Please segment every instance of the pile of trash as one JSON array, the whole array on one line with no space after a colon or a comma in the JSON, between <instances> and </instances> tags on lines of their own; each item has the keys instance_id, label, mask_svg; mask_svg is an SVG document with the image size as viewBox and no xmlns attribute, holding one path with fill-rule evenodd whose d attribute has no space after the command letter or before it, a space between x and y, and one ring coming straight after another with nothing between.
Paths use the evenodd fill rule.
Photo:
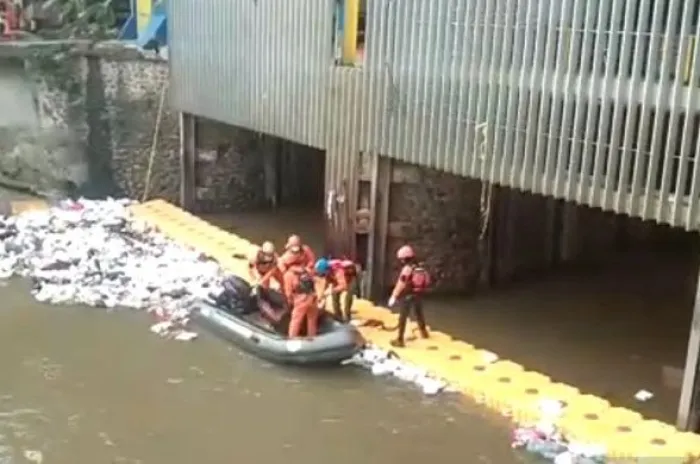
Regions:
<instances>
[{"instance_id":1,"label":"pile of trash","mask_svg":"<svg viewBox=\"0 0 700 464\"><path fill-rule=\"evenodd\" d=\"M114 308L120 307L149 310L158 317L159 323L151 329L157 333L185 340L192 339L195 335L186 330L188 310L194 300L216 290L223 276L218 264L176 244L146 225L133 220L128 212L129 200L90 201L81 199L79 202L67 202L47 210L29 211L16 216L0 218L0 278L6 279L15 275L31 279L33 294L37 300L53 304L80 303L95 307Z\"/></svg>"},{"instance_id":2,"label":"pile of trash","mask_svg":"<svg viewBox=\"0 0 700 464\"><path fill-rule=\"evenodd\" d=\"M606 450L600 446L569 441L557 428L555 424L557 419L563 413L564 405L556 400L542 400L540 404L541 419L537 423L516 428L513 433L511 444L513 448L523 449L542 458L552 461L556 464L602 464L606 462Z\"/></svg>"},{"instance_id":3,"label":"pile of trash","mask_svg":"<svg viewBox=\"0 0 700 464\"><path fill-rule=\"evenodd\" d=\"M76 202L66 201L47 210L28 211L16 216L0 217L0 280L19 276L31 279L33 295L37 300L53 304L71 304L76 303L105 308L129 308L147 310L157 318L157 322L150 330L159 335L185 341L194 339L197 335L188 329L190 311L195 301L223 291L221 284L225 276L218 264L196 252L178 245L146 224L135 220L127 209L133 202L126 200L108 200L94 201L82 199ZM370 369L374 375L392 375L404 381L416 384L429 396L445 390L445 383L430 376L422 369L404 363L393 353L370 347L347 362Z\"/></svg>"},{"instance_id":4,"label":"pile of trash","mask_svg":"<svg viewBox=\"0 0 700 464\"><path fill-rule=\"evenodd\" d=\"M376 347L369 346L346 363L362 366L370 370L375 376L390 375L403 381L412 383L418 386L425 395L435 395L444 391L448 391L448 384L442 380L431 376L425 369L403 362L395 352L391 351L385 351Z\"/></svg>"}]
</instances>

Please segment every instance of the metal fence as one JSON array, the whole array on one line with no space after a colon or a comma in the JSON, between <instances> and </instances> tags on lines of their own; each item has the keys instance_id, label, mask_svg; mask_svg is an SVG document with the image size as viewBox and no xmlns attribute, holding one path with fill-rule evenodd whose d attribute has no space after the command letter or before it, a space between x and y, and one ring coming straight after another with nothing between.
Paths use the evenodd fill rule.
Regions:
<instances>
[{"instance_id":1,"label":"metal fence","mask_svg":"<svg viewBox=\"0 0 700 464\"><path fill-rule=\"evenodd\" d=\"M337 10L330 0L180 0L171 3L170 33L174 106L181 110L326 149L341 178L360 151L370 151L465 176L692 229L700 225L698 207L700 164L694 161L700 149L700 80L698 52L700 0L379 0L367 1L364 60L361 67L348 68L337 65Z\"/></svg>"}]
</instances>

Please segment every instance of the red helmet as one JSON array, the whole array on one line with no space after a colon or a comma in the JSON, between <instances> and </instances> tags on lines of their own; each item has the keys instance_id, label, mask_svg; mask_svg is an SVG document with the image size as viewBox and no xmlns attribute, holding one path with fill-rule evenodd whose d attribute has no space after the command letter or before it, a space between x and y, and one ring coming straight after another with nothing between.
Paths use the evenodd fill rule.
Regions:
<instances>
[{"instance_id":1,"label":"red helmet","mask_svg":"<svg viewBox=\"0 0 700 464\"><path fill-rule=\"evenodd\" d=\"M302 248L302 243L301 239L298 235L294 234L289 237L287 241L285 249L289 250L294 251L298 251Z\"/></svg>"},{"instance_id":2,"label":"red helmet","mask_svg":"<svg viewBox=\"0 0 700 464\"><path fill-rule=\"evenodd\" d=\"M413 249L409 245L405 245L398 249L398 250L396 255L398 260L402 260L415 258L415 254Z\"/></svg>"}]
</instances>

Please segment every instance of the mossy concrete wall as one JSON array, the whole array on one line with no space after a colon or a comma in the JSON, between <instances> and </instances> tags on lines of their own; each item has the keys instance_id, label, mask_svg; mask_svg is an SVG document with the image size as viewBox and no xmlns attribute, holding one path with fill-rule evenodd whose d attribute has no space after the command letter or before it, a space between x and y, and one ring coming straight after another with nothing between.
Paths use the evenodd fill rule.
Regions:
<instances>
[{"instance_id":1,"label":"mossy concrete wall","mask_svg":"<svg viewBox=\"0 0 700 464\"><path fill-rule=\"evenodd\" d=\"M108 195L123 195L140 199L146 189L147 175L162 92L166 92L154 151L149 190L150 196L176 201L179 194L179 131L177 115L167 107L168 64L162 60L147 57L134 50L116 46L77 54L51 55L43 53L0 61L0 86L16 90L0 92L0 108L12 108L12 112L0 118L0 180L40 193L73 194L100 197Z\"/></svg>"}]
</instances>

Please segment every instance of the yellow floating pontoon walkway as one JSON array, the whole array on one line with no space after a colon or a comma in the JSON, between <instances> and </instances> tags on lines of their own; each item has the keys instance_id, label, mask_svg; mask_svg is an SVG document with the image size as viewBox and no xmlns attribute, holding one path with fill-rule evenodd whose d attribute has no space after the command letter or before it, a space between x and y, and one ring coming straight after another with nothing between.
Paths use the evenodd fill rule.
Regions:
<instances>
[{"instance_id":1,"label":"yellow floating pontoon walkway","mask_svg":"<svg viewBox=\"0 0 700 464\"><path fill-rule=\"evenodd\" d=\"M402 359L423 367L449 382L464 394L502 414L508 415L518 422L530 422L538 419L540 399L558 399L566 405L565 411L558 424L568 437L577 441L605 445L612 461L636 462L642 458L678 458L667 462L700 462L692 459L700 455L700 435L677 431L673 426L654 420L645 420L639 413L612 405L604 399L581 392L575 387L558 382L506 359L493 362L494 354L440 332L432 331L430 340L411 340L407 347L397 350ZM217 260L228 271L243 276L247 276L245 259L238 259L233 256L247 256L254 244L244 238L224 231L162 200L155 200L132 207L135 216L155 227L168 236ZM385 308L376 306L366 300L359 300L354 305L357 320L379 320L387 326L396 326L397 316ZM366 339L384 349L391 349L389 342L394 334L382 328L368 327L360 328Z\"/></svg>"},{"instance_id":2,"label":"yellow floating pontoon walkway","mask_svg":"<svg viewBox=\"0 0 700 464\"><path fill-rule=\"evenodd\" d=\"M604 399L581 392L576 388L556 381L508 360L494 360L494 354L440 332L432 331L430 340L411 340L406 348L395 349L404 360L426 368L435 375L443 378L464 394L502 414L511 416L516 422L529 422L538 420L540 399L557 399L567 405L558 425L572 440L606 446L610 462L655 462L650 458L667 458L661 462L677 463L700 462L700 435L677 431L673 426L654 420L647 420L634 411L614 406ZM131 207L134 217L155 227L175 241L206 254L219 262L225 270L243 276L247 276L247 264L244 258L255 245L246 239L222 230L191 214L162 200L156 200ZM397 316L385 308L376 306L365 300L359 300L354 305L355 317L361 321L379 320L387 326L396 326ZM389 343L394 334L384 329L367 326L359 328L367 340L384 349L392 349ZM38 202L26 203L13 203L13 212L39 208Z\"/></svg>"}]
</instances>

